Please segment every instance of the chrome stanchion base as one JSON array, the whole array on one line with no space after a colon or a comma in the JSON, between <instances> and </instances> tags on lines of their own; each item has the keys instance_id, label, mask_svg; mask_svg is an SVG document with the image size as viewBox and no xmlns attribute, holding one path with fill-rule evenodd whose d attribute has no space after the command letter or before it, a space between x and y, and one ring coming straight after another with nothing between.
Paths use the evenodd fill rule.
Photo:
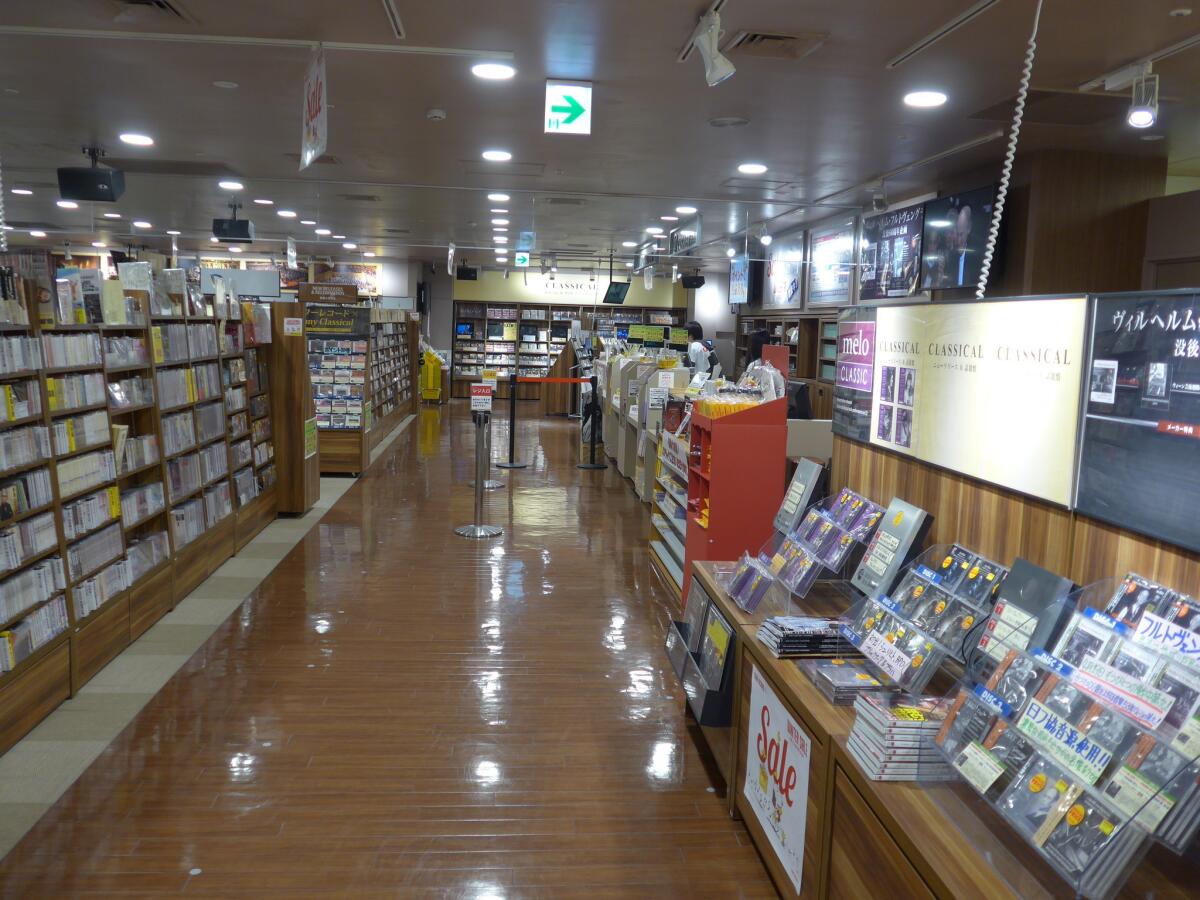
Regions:
<instances>
[{"instance_id":1,"label":"chrome stanchion base","mask_svg":"<svg viewBox=\"0 0 1200 900\"><path fill-rule=\"evenodd\" d=\"M472 525L461 526L455 529L455 534L466 538L475 539L479 539L495 537L502 535L504 530L501 527L492 525Z\"/></svg>"},{"instance_id":2,"label":"chrome stanchion base","mask_svg":"<svg viewBox=\"0 0 1200 900\"><path fill-rule=\"evenodd\" d=\"M504 469L521 469L526 468L530 465L528 463L512 462L502 462L496 464L496 467Z\"/></svg>"},{"instance_id":3,"label":"chrome stanchion base","mask_svg":"<svg viewBox=\"0 0 1200 900\"><path fill-rule=\"evenodd\" d=\"M493 479L484 480L484 490L498 490L504 487L506 483ZM473 481L468 484L473 489L475 486L475 482Z\"/></svg>"}]
</instances>

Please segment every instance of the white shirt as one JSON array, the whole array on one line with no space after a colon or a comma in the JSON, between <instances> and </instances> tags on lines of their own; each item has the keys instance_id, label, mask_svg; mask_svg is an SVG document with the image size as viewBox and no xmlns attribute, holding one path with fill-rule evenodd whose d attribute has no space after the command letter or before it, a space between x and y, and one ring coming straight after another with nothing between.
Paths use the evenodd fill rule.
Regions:
<instances>
[{"instance_id":1,"label":"white shirt","mask_svg":"<svg viewBox=\"0 0 1200 900\"><path fill-rule=\"evenodd\" d=\"M689 363L694 368L695 374L707 373L709 369L708 359L709 351L702 341L694 340L689 344L688 355Z\"/></svg>"}]
</instances>

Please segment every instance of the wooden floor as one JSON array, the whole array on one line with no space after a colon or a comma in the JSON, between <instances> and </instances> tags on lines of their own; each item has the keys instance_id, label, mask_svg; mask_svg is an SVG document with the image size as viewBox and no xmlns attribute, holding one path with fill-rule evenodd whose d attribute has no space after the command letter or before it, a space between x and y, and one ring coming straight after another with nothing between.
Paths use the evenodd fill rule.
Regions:
<instances>
[{"instance_id":1,"label":"wooden floor","mask_svg":"<svg viewBox=\"0 0 1200 900\"><path fill-rule=\"evenodd\" d=\"M42 897L107 892L143 894L418 896L493 898L776 896L742 826L729 819L688 734L677 687L662 651L663 627L672 609L647 560L648 514L616 472L585 472L573 467L576 423L539 419L520 425L518 445L531 468L498 476L514 485L488 495L488 521L505 527L504 538L477 544L452 535L452 527L470 521L473 433L464 403L427 409L217 632L2 862L0 895ZM506 445L505 425L496 427L496 448Z\"/></svg>"}]
</instances>

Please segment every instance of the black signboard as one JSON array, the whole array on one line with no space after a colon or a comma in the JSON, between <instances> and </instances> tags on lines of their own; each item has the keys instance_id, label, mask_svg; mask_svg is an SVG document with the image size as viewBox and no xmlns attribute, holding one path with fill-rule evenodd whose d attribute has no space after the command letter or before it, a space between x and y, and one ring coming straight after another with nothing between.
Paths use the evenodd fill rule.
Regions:
<instances>
[{"instance_id":1,"label":"black signboard","mask_svg":"<svg viewBox=\"0 0 1200 900\"><path fill-rule=\"evenodd\" d=\"M923 214L924 206L917 205L864 219L860 252L860 300L866 301L909 296L917 292L921 278Z\"/></svg>"},{"instance_id":2,"label":"black signboard","mask_svg":"<svg viewBox=\"0 0 1200 900\"><path fill-rule=\"evenodd\" d=\"M1076 506L1080 513L1192 550L1200 551L1200 345L1200 295L1191 291L1100 296L1095 304Z\"/></svg>"}]
</instances>

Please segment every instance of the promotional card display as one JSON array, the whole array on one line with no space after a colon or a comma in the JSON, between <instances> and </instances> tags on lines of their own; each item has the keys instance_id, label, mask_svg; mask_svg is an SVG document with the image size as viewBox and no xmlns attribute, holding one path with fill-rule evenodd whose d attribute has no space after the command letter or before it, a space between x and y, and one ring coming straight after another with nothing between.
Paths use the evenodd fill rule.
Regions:
<instances>
[{"instance_id":1,"label":"promotional card display","mask_svg":"<svg viewBox=\"0 0 1200 900\"><path fill-rule=\"evenodd\" d=\"M919 290L922 271L922 232L924 220L924 205L916 205L864 219L860 244L860 270L859 301L867 301L910 296Z\"/></svg>"},{"instance_id":2,"label":"promotional card display","mask_svg":"<svg viewBox=\"0 0 1200 900\"><path fill-rule=\"evenodd\" d=\"M1158 294L1115 295L1097 297L1090 339L1090 369L1082 441L1076 506L1081 513L1195 551L1200 551L1200 530L1196 526L1196 497L1200 495L1200 471L1195 464L1200 440L1200 293L1171 292Z\"/></svg>"},{"instance_id":3,"label":"promotional card display","mask_svg":"<svg viewBox=\"0 0 1200 900\"><path fill-rule=\"evenodd\" d=\"M795 471L779 510L774 519L775 530L782 534L789 534L796 526L805 512L812 503L812 499L822 480L823 468L820 464L810 459L802 458L797 463Z\"/></svg>"},{"instance_id":4,"label":"promotional card display","mask_svg":"<svg viewBox=\"0 0 1200 900\"><path fill-rule=\"evenodd\" d=\"M921 545L933 519L925 511L894 497L882 517L875 516L878 527L874 532L860 563L850 580L852 585L864 594L868 599L875 600L890 590L902 570L913 557Z\"/></svg>"},{"instance_id":5,"label":"promotional card display","mask_svg":"<svg viewBox=\"0 0 1200 900\"><path fill-rule=\"evenodd\" d=\"M312 383L318 428L334 430L361 430L365 421L367 353L369 341L370 313L368 309L342 306L310 306L306 310L305 321L310 377Z\"/></svg>"},{"instance_id":6,"label":"promotional card display","mask_svg":"<svg viewBox=\"0 0 1200 900\"><path fill-rule=\"evenodd\" d=\"M1200 720L1196 719L1200 692L1200 668L1187 653L1200 626L1200 606L1191 598L1132 573L1122 580L1110 579L1085 588L1069 597L1070 621L1050 649L1033 645L1028 652L1012 648L969 677L947 701L947 719L935 742L950 763L1046 860L1086 896L1106 897L1117 891L1151 835L1178 854L1190 845L1200 824ZM1184 622L1183 634L1170 632L1163 623Z\"/></svg>"}]
</instances>

